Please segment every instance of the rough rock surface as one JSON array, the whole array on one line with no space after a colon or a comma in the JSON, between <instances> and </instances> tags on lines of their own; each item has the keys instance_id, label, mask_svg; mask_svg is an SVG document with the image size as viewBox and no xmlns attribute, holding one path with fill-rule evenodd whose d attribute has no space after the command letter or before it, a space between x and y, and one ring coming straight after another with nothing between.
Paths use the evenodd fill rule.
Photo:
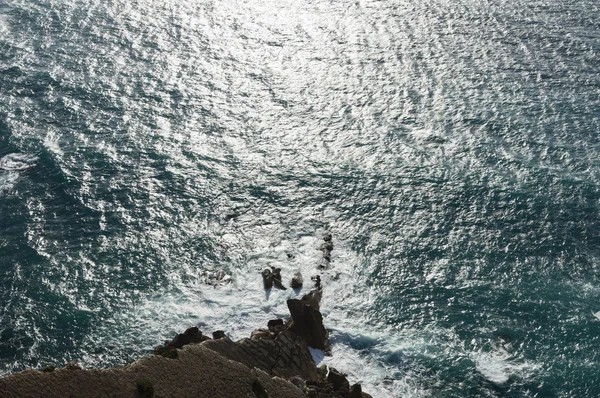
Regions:
<instances>
[{"instance_id":1,"label":"rough rock surface","mask_svg":"<svg viewBox=\"0 0 600 398\"><path fill-rule=\"evenodd\" d=\"M205 342L204 346L230 359L248 366L260 369L272 375L287 378L299 376L305 379L317 379L318 373L306 343L301 339L287 331L283 331L274 339L270 338L254 339L243 339L237 342L224 338Z\"/></svg>"},{"instance_id":2,"label":"rough rock surface","mask_svg":"<svg viewBox=\"0 0 600 398\"><path fill-rule=\"evenodd\" d=\"M268 398L306 398L305 394L297 387L287 380L271 376L262 370L250 368L240 363L230 360L201 344L186 345L179 353L178 359L173 360L157 356L144 358L129 366L104 370L74 370L60 369L46 373L35 371L27 371L0 378L0 397L5 398L56 398L79 397L91 398L120 397L136 397L136 382L140 380L150 380L155 392L155 397L168 398L196 397L205 398L255 398L254 388L262 387L268 394Z\"/></svg>"}]
</instances>

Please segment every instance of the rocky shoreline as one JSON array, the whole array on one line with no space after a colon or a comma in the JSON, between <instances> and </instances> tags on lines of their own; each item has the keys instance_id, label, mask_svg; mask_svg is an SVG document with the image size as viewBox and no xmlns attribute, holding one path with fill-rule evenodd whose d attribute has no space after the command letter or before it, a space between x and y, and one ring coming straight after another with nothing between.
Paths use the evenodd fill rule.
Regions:
<instances>
[{"instance_id":1,"label":"rocky shoreline","mask_svg":"<svg viewBox=\"0 0 600 398\"><path fill-rule=\"evenodd\" d=\"M86 371L73 363L61 369L47 368L42 371L29 370L0 378L0 398L53 397L201 397L218 398L222 397L291 398L297 397L324 398L369 398L359 384L350 385L345 375L324 365L317 367L314 362L309 347L321 350L327 355L331 355L328 332L324 326L320 308L322 292L321 280L318 274L314 279L316 288L300 299L287 299L290 319L273 319L263 328L256 329L249 337L236 342L229 339L223 331L214 331L212 338L204 335L197 327L191 327L164 344L155 348L153 356L143 358L130 365L104 370L92 369ZM265 288L284 288L279 269L264 270L262 274ZM325 235L323 266L329 265L332 247L331 235ZM301 287L303 282L301 274L296 274L292 280L293 288Z\"/></svg>"}]
</instances>

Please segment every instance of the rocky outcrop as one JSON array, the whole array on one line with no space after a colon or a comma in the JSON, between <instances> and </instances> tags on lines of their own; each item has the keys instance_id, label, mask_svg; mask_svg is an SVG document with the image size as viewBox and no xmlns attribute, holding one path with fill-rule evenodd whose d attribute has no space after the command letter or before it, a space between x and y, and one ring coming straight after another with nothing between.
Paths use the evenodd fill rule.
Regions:
<instances>
[{"instance_id":1,"label":"rocky outcrop","mask_svg":"<svg viewBox=\"0 0 600 398\"><path fill-rule=\"evenodd\" d=\"M140 396L136 387L141 380L152 388L155 397L190 398L231 398L258 397L255 392L262 391L267 393L261 397L276 398L306 398L305 394L292 383L279 377L275 377L258 368L252 368L221 355L201 344L191 344L183 347L179 352L178 359L174 360L157 356L147 357L127 366L105 370L76 370L60 369L50 372L27 371L0 378L0 397L5 398L62 398L69 397L78 398L133 397Z\"/></svg>"},{"instance_id":2,"label":"rocky outcrop","mask_svg":"<svg viewBox=\"0 0 600 398\"><path fill-rule=\"evenodd\" d=\"M0 398L17 398L42 397L46 398L79 397L143 397L270 398L369 398L358 383L352 387L344 374L323 365L317 368L312 358L309 347L323 350L327 355L331 355L328 332L324 326L320 306L323 291L320 276L316 275L313 279L316 288L301 299L291 299L287 301L291 316L289 320L275 319L269 321L266 328L256 329L249 338L234 342L222 331L214 331L212 340L194 326L154 349L155 356L144 358L128 366L104 370L84 370L72 363L61 369L47 367L41 372L30 370L0 379ZM265 288L279 287L285 289L281 282L281 270L273 267L262 272ZM330 235L325 235L324 261L333 248ZM292 285L301 287L302 277L299 273L294 276L300 284Z\"/></svg>"},{"instance_id":3,"label":"rocky outcrop","mask_svg":"<svg viewBox=\"0 0 600 398\"><path fill-rule=\"evenodd\" d=\"M303 300L290 299L286 302L292 318L292 323L288 329L299 336L312 348L323 350L327 355L331 355L329 340L329 335L323 324L323 319L321 313Z\"/></svg>"},{"instance_id":4,"label":"rocky outcrop","mask_svg":"<svg viewBox=\"0 0 600 398\"><path fill-rule=\"evenodd\" d=\"M263 279L264 289L270 289L274 286L279 289L284 290L288 289L282 284L281 269L279 268L271 267L271 269L264 269L261 274Z\"/></svg>"},{"instance_id":5,"label":"rocky outcrop","mask_svg":"<svg viewBox=\"0 0 600 398\"><path fill-rule=\"evenodd\" d=\"M287 378L299 376L305 379L316 379L318 374L307 345L302 339L287 331L283 331L274 338L245 339L235 342L227 338L205 342L204 346L230 359L243 364L251 368L258 368L272 375Z\"/></svg>"}]
</instances>

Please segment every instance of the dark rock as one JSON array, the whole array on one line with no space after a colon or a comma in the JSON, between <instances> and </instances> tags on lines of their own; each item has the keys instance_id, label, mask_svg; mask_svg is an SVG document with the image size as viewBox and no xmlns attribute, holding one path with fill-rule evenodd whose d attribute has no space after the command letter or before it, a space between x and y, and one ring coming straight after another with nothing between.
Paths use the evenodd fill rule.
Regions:
<instances>
[{"instance_id":1,"label":"dark rock","mask_svg":"<svg viewBox=\"0 0 600 398\"><path fill-rule=\"evenodd\" d=\"M294 276L291 282L291 286L293 289L297 289L302 288L303 284L303 278L301 273L299 272L298 272L294 274Z\"/></svg>"},{"instance_id":2,"label":"dark rock","mask_svg":"<svg viewBox=\"0 0 600 398\"><path fill-rule=\"evenodd\" d=\"M281 275L281 269L272 267L272 276L274 285L279 289L283 290L287 290L287 288L283 285Z\"/></svg>"},{"instance_id":3,"label":"dark rock","mask_svg":"<svg viewBox=\"0 0 600 398\"><path fill-rule=\"evenodd\" d=\"M327 377L327 382L332 383L335 391L349 391L349 383L345 375L344 375L335 369L330 367Z\"/></svg>"},{"instance_id":4,"label":"dark rock","mask_svg":"<svg viewBox=\"0 0 600 398\"><path fill-rule=\"evenodd\" d=\"M329 338L328 333L323 324L323 319L321 314L318 310L307 304L303 301L295 299L288 299L287 304L293 320L290 330L291 331L306 341L309 346L314 348L323 350L328 355L330 355Z\"/></svg>"},{"instance_id":5,"label":"dark rock","mask_svg":"<svg viewBox=\"0 0 600 398\"><path fill-rule=\"evenodd\" d=\"M321 279L320 275L317 275L310 278L315 282L315 288L320 289L322 287L321 284Z\"/></svg>"},{"instance_id":6,"label":"dark rock","mask_svg":"<svg viewBox=\"0 0 600 398\"><path fill-rule=\"evenodd\" d=\"M318 376L319 374L319 379L325 380L328 372L328 369L326 365L324 363L317 368Z\"/></svg>"},{"instance_id":7,"label":"dark rock","mask_svg":"<svg viewBox=\"0 0 600 398\"><path fill-rule=\"evenodd\" d=\"M196 327L191 327L186 330L183 334L177 334L173 340L167 344L168 347L180 349L184 346L188 344L198 343L210 339L207 337L202 335L201 331Z\"/></svg>"},{"instance_id":8,"label":"dark rock","mask_svg":"<svg viewBox=\"0 0 600 398\"><path fill-rule=\"evenodd\" d=\"M354 384L350 389L349 394L348 392L347 398L362 398L363 396L362 392L362 388L360 384Z\"/></svg>"},{"instance_id":9,"label":"dark rock","mask_svg":"<svg viewBox=\"0 0 600 398\"><path fill-rule=\"evenodd\" d=\"M153 353L155 355L160 356L171 359L177 359L178 357L178 352L176 348L167 346L168 345L163 345L165 346L159 346L154 348Z\"/></svg>"},{"instance_id":10,"label":"dark rock","mask_svg":"<svg viewBox=\"0 0 600 398\"><path fill-rule=\"evenodd\" d=\"M221 330L218 330L213 332L213 339L216 340L226 337L225 332Z\"/></svg>"},{"instance_id":11,"label":"dark rock","mask_svg":"<svg viewBox=\"0 0 600 398\"><path fill-rule=\"evenodd\" d=\"M284 325L284 323L283 319L277 319L273 320L269 320L267 324L267 326L269 329L274 328L281 325Z\"/></svg>"},{"instance_id":12,"label":"dark rock","mask_svg":"<svg viewBox=\"0 0 600 398\"><path fill-rule=\"evenodd\" d=\"M328 233L324 235L323 240L326 242L331 242L332 240L332 235L329 233Z\"/></svg>"},{"instance_id":13,"label":"dark rock","mask_svg":"<svg viewBox=\"0 0 600 398\"><path fill-rule=\"evenodd\" d=\"M138 397L143 398L153 398L155 393L154 388L151 382L147 380L140 380L136 381L136 388Z\"/></svg>"},{"instance_id":14,"label":"dark rock","mask_svg":"<svg viewBox=\"0 0 600 398\"><path fill-rule=\"evenodd\" d=\"M316 310L320 310L320 304L322 297L322 290L320 289L314 289L303 297L301 300L306 304L307 304Z\"/></svg>"},{"instance_id":15,"label":"dark rock","mask_svg":"<svg viewBox=\"0 0 600 398\"><path fill-rule=\"evenodd\" d=\"M269 398L268 392L267 391L258 380L254 382L252 386L252 390L254 394L257 398Z\"/></svg>"},{"instance_id":16,"label":"dark rock","mask_svg":"<svg viewBox=\"0 0 600 398\"><path fill-rule=\"evenodd\" d=\"M181 349L185 345L198 343L211 339L208 337L203 335L201 331L196 327L191 327L186 330L183 334L177 334L173 340L165 342L164 346L159 346L154 348L154 355L158 355L169 358L174 359L178 357L177 349Z\"/></svg>"},{"instance_id":17,"label":"dark rock","mask_svg":"<svg viewBox=\"0 0 600 398\"><path fill-rule=\"evenodd\" d=\"M273 286L273 275L270 269L264 269L262 272L263 282L265 290L266 289L271 289Z\"/></svg>"}]
</instances>

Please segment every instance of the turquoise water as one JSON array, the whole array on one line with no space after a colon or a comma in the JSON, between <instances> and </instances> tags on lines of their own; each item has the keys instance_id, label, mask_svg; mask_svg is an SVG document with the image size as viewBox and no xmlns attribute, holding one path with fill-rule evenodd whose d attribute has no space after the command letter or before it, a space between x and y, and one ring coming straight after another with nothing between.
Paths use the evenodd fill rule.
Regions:
<instances>
[{"instance_id":1,"label":"turquoise water","mask_svg":"<svg viewBox=\"0 0 600 398\"><path fill-rule=\"evenodd\" d=\"M300 269L306 278L317 273L321 235L330 230L335 244L331 269L323 272L325 324L332 330L333 358L325 359L377 397L535 397L599 397L600 305L600 4L592 0L567 3L558 0L354 1L154 1L0 0L0 374L75 360L90 368L130 363L173 334L197 322L206 333L221 328L237 339L272 317L286 315L285 300L296 292L263 291L259 272L268 265L280 266L285 277ZM213 287L209 274L224 269L233 282Z\"/></svg>"}]
</instances>

